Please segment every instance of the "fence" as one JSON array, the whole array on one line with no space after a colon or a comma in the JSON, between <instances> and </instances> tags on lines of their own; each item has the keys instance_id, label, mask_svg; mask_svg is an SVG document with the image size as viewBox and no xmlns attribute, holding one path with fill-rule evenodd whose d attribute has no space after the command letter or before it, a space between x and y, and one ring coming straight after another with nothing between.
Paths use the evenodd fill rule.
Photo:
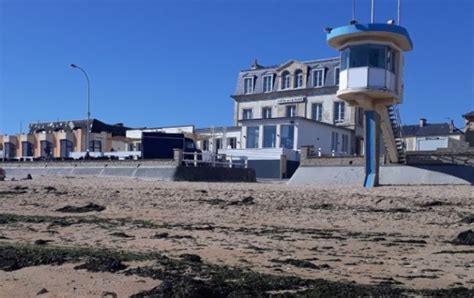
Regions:
<instances>
[{"instance_id":1,"label":"fence","mask_svg":"<svg viewBox=\"0 0 474 298\"><path fill-rule=\"evenodd\" d=\"M240 156L221 154L209 152L202 152L184 153L180 150L175 150L175 161L176 158L180 159L185 166L192 166L196 167L201 166L221 167L230 168L248 168L248 158L245 156ZM178 158L180 154L183 158ZM178 153L178 157L176 156Z\"/></svg>"}]
</instances>

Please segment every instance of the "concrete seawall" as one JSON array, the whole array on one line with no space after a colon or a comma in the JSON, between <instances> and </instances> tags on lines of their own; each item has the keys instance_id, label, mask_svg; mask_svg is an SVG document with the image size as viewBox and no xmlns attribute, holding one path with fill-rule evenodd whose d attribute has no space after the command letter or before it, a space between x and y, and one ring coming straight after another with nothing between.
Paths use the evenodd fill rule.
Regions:
<instances>
[{"instance_id":1,"label":"concrete seawall","mask_svg":"<svg viewBox=\"0 0 474 298\"><path fill-rule=\"evenodd\" d=\"M76 162L10 163L0 165L5 171L7 178L24 178L29 174L33 176L83 176L106 177L122 177L162 181L196 181L229 182L256 182L255 172L253 169L235 168L209 167L204 166L200 167L188 167L180 165L176 165L173 161L163 161L103 162L93 161L95 162Z\"/></svg>"},{"instance_id":2,"label":"concrete seawall","mask_svg":"<svg viewBox=\"0 0 474 298\"><path fill-rule=\"evenodd\" d=\"M469 185L474 185L474 167L470 166L454 165L421 165L417 166L399 165L380 166L380 185L442 185L446 184ZM288 183L291 185L347 185L362 186L364 181L364 166L300 166Z\"/></svg>"}]
</instances>

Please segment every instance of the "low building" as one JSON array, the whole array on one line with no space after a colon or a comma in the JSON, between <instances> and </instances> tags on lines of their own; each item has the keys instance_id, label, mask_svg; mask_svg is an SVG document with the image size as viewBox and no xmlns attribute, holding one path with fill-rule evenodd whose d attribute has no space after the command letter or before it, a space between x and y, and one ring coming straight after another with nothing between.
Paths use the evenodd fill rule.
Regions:
<instances>
[{"instance_id":1,"label":"low building","mask_svg":"<svg viewBox=\"0 0 474 298\"><path fill-rule=\"evenodd\" d=\"M402 126L402 137L406 151L431 151L443 148L448 148L452 146L451 144L464 141L464 132L455 127L453 123L428 123L426 119L421 118L418 125L408 125Z\"/></svg>"},{"instance_id":2,"label":"low building","mask_svg":"<svg viewBox=\"0 0 474 298\"><path fill-rule=\"evenodd\" d=\"M125 133L128 128L119 123L114 125L107 124L96 119L90 119L90 127L89 146L86 145L87 120L82 120L60 121L30 124L28 133L24 134L2 136L1 141L5 159L12 160L18 160L35 159L39 158L46 159L54 158L61 159L71 158L74 153L85 153L88 148L92 155L100 155L105 152L126 150L128 143Z\"/></svg>"}]
</instances>

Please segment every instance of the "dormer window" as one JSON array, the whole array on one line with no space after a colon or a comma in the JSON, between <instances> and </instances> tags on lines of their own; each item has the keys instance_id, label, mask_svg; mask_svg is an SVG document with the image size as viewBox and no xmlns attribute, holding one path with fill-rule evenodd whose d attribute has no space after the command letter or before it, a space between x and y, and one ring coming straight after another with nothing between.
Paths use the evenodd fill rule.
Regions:
<instances>
[{"instance_id":1,"label":"dormer window","mask_svg":"<svg viewBox=\"0 0 474 298\"><path fill-rule=\"evenodd\" d=\"M313 87L320 87L324 86L324 69L322 68L317 69L313 70Z\"/></svg>"},{"instance_id":2,"label":"dormer window","mask_svg":"<svg viewBox=\"0 0 474 298\"><path fill-rule=\"evenodd\" d=\"M281 88L282 90L289 89L290 87L290 73L288 71L284 71L281 77Z\"/></svg>"},{"instance_id":3,"label":"dormer window","mask_svg":"<svg viewBox=\"0 0 474 298\"><path fill-rule=\"evenodd\" d=\"M267 75L263 77L263 92L271 92L273 89L273 75Z\"/></svg>"},{"instance_id":4,"label":"dormer window","mask_svg":"<svg viewBox=\"0 0 474 298\"><path fill-rule=\"evenodd\" d=\"M301 70L296 70L295 73L295 79L294 86L295 88L299 88L303 87L303 74Z\"/></svg>"},{"instance_id":5,"label":"dormer window","mask_svg":"<svg viewBox=\"0 0 474 298\"><path fill-rule=\"evenodd\" d=\"M249 94L253 93L253 78L251 77L244 79L244 94Z\"/></svg>"}]
</instances>

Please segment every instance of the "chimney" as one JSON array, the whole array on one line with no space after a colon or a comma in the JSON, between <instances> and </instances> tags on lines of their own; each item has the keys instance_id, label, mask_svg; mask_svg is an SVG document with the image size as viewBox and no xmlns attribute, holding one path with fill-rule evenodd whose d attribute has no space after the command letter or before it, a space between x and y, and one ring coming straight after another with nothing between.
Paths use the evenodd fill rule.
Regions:
<instances>
[{"instance_id":1,"label":"chimney","mask_svg":"<svg viewBox=\"0 0 474 298\"><path fill-rule=\"evenodd\" d=\"M454 132L454 127L455 129L454 122L452 119L449 125L449 132L452 133Z\"/></svg>"},{"instance_id":2,"label":"chimney","mask_svg":"<svg viewBox=\"0 0 474 298\"><path fill-rule=\"evenodd\" d=\"M425 127L427 122L428 121L424 118L420 118L419 125L421 127Z\"/></svg>"},{"instance_id":3,"label":"chimney","mask_svg":"<svg viewBox=\"0 0 474 298\"><path fill-rule=\"evenodd\" d=\"M254 59L254 61L252 65L251 64L251 69L254 70L262 68L262 66L257 63L257 59Z\"/></svg>"}]
</instances>

